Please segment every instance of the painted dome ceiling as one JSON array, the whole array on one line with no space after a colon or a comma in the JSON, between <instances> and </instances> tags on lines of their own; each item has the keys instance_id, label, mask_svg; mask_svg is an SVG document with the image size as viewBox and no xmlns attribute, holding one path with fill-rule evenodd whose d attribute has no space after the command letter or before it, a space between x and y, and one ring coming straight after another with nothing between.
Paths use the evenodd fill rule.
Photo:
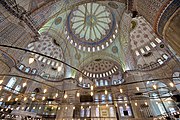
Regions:
<instances>
[{"instance_id":1,"label":"painted dome ceiling","mask_svg":"<svg viewBox=\"0 0 180 120\"><path fill-rule=\"evenodd\" d=\"M67 38L72 45L73 45L80 50L91 52L90 51L94 52L102 49L104 49L110 45L116 37L116 33L117 33L115 16L113 12L106 6L96 3L88 3L80 5L79 6L71 11L67 19Z\"/></svg>"},{"instance_id":2,"label":"painted dome ceiling","mask_svg":"<svg viewBox=\"0 0 180 120\"><path fill-rule=\"evenodd\" d=\"M92 61L88 64L84 66L82 72L87 76L91 78L101 78L106 77L119 73L120 70L121 72L121 68L118 65L118 64L113 61L109 60L99 59L95 59L97 60Z\"/></svg>"}]
</instances>

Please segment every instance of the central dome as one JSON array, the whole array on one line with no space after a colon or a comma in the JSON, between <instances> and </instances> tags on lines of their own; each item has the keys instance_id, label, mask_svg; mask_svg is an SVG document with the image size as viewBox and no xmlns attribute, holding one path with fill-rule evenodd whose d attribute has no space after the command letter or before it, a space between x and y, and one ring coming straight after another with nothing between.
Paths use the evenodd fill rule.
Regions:
<instances>
[{"instance_id":1,"label":"central dome","mask_svg":"<svg viewBox=\"0 0 180 120\"><path fill-rule=\"evenodd\" d=\"M115 16L111 10L107 7L99 4L97 3L88 3L80 5L79 6L71 11L68 17L67 22L67 28L68 34L67 38L70 42L72 44L79 49L85 51L89 51L87 52L94 51L92 52L98 51L107 47L112 43L116 36L114 32L115 30L117 34L116 25Z\"/></svg>"}]
</instances>

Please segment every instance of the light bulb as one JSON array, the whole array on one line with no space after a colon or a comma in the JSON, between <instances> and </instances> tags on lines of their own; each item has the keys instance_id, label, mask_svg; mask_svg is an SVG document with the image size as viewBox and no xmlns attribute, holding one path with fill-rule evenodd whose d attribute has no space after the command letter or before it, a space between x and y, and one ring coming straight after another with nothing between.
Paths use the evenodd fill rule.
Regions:
<instances>
[{"instance_id":1,"label":"light bulb","mask_svg":"<svg viewBox=\"0 0 180 120\"><path fill-rule=\"evenodd\" d=\"M55 97L58 97L58 93L56 93Z\"/></svg>"},{"instance_id":2,"label":"light bulb","mask_svg":"<svg viewBox=\"0 0 180 120\"><path fill-rule=\"evenodd\" d=\"M137 106L137 103L135 103L135 106Z\"/></svg>"},{"instance_id":3,"label":"light bulb","mask_svg":"<svg viewBox=\"0 0 180 120\"><path fill-rule=\"evenodd\" d=\"M33 102L35 99L35 97L33 97L32 100Z\"/></svg>"},{"instance_id":4,"label":"light bulb","mask_svg":"<svg viewBox=\"0 0 180 120\"><path fill-rule=\"evenodd\" d=\"M120 93L123 93L123 91L124 90L120 89Z\"/></svg>"},{"instance_id":5,"label":"light bulb","mask_svg":"<svg viewBox=\"0 0 180 120\"><path fill-rule=\"evenodd\" d=\"M35 109L35 107L32 108Z\"/></svg>"},{"instance_id":6,"label":"light bulb","mask_svg":"<svg viewBox=\"0 0 180 120\"><path fill-rule=\"evenodd\" d=\"M83 109L83 106L81 106L81 109Z\"/></svg>"},{"instance_id":7,"label":"light bulb","mask_svg":"<svg viewBox=\"0 0 180 120\"><path fill-rule=\"evenodd\" d=\"M44 97L43 95L42 100L45 100L45 96Z\"/></svg>"},{"instance_id":8,"label":"light bulb","mask_svg":"<svg viewBox=\"0 0 180 120\"><path fill-rule=\"evenodd\" d=\"M43 89L45 90L42 92L46 93L47 91L47 89Z\"/></svg>"},{"instance_id":9,"label":"light bulb","mask_svg":"<svg viewBox=\"0 0 180 120\"><path fill-rule=\"evenodd\" d=\"M0 84L4 83L3 82L3 80L0 80Z\"/></svg>"},{"instance_id":10,"label":"light bulb","mask_svg":"<svg viewBox=\"0 0 180 120\"><path fill-rule=\"evenodd\" d=\"M38 108L41 109L41 107Z\"/></svg>"},{"instance_id":11,"label":"light bulb","mask_svg":"<svg viewBox=\"0 0 180 120\"><path fill-rule=\"evenodd\" d=\"M0 101L3 101L3 98L1 98Z\"/></svg>"},{"instance_id":12,"label":"light bulb","mask_svg":"<svg viewBox=\"0 0 180 120\"><path fill-rule=\"evenodd\" d=\"M67 108L68 107L64 108L67 109Z\"/></svg>"},{"instance_id":13,"label":"light bulb","mask_svg":"<svg viewBox=\"0 0 180 120\"><path fill-rule=\"evenodd\" d=\"M91 96L93 96L93 92L91 92Z\"/></svg>"},{"instance_id":14,"label":"light bulb","mask_svg":"<svg viewBox=\"0 0 180 120\"><path fill-rule=\"evenodd\" d=\"M91 90L93 90L93 86L91 86Z\"/></svg>"},{"instance_id":15,"label":"light bulb","mask_svg":"<svg viewBox=\"0 0 180 120\"><path fill-rule=\"evenodd\" d=\"M78 93L77 91L77 97L81 96L80 95L79 91Z\"/></svg>"},{"instance_id":16,"label":"light bulb","mask_svg":"<svg viewBox=\"0 0 180 120\"><path fill-rule=\"evenodd\" d=\"M29 58L29 64L30 64L34 62L34 58Z\"/></svg>"},{"instance_id":17,"label":"light bulb","mask_svg":"<svg viewBox=\"0 0 180 120\"><path fill-rule=\"evenodd\" d=\"M152 86L154 87L152 88L157 89L157 86L155 85Z\"/></svg>"},{"instance_id":18,"label":"light bulb","mask_svg":"<svg viewBox=\"0 0 180 120\"><path fill-rule=\"evenodd\" d=\"M171 85L169 86L174 87L174 84L172 82L168 84Z\"/></svg>"},{"instance_id":19,"label":"light bulb","mask_svg":"<svg viewBox=\"0 0 180 120\"><path fill-rule=\"evenodd\" d=\"M25 102L27 99L27 97L25 97L24 100Z\"/></svg>"},{"instance_id":20,"label":"light bulb","mask_svg":"<svg viewBox=\"0 0 180 120\"><path fill-rule=\"evenodd\" d=\"M27 82L23 83L23 87L24 87L28 84L26 83Z\"/></svg>"},{"instance_id":21,"label":"light bulb","mask_svg":"<svg viewBox=\"0 0 180 120\"><path fill-rule=\"evenodd\" d=\"M139 87L136 87L137 91L141 90L139 88Z\"/></svg>"},{"instance_id":22,"label":"light bulb","mask_svg":"<svg viewBox=\"0 0 180 120\"><path fill-rule=\"evenodd\" d=\"M106 91L108 90L105 90L105 94L106 96L108 92Z\"/></svg>"},{"instance_id":23,"label":"light bulb","mask_svg":"<svg viewBox=\"0 0 180 120\"><path fill-rule=\"evenodd\" d=\"M82 82L82 78L83 79L81 75L79 78L79 82Z\"/></svg>"},{"instance_id":24,"label":"light bulb","mask_svg":"<svg viewBox=\"0 0 180 120\"><path fill-rule=\"evenodd\" d=\"M75 107L72 108L75 109Z\"/></svg>"},{"instance_id":25,"label":"light bulb","mask_svg":"<svg viewBox=\"0 0 180 120\"><path fill-rule=\"evenodd\" d=\"M106 107L108 107L108 104L106 104Z\"/></svg>"},{"instance_id":26,"label":"light bulb","mask_svg":"<svg viewBox=\"0 0 180 120\"><path fill-rule=\"evenodd\" d=\"M147 102L145 102L145 105L147 105Z\"/></svg>"},{"instance_id":27,"label":"light bulb","mask_svg":"<svg viewBox=\"0 0 180 120\"><path fill-rule=\"evenodd\" d=\"M12 97L13 96L9 96L8 99L8 101L10 101Z\"/></svg>"},{"instance_id":28,"label":"light bulb","mask_svg":"<svg viewBox=\"0 0 180 120\"><path fill-rule=\"evenodd\" d=\"M58 110L60 110L60 107L58 107Z\"/></svg>"},{"instance_id":29,"label":"light bulb","mask_svg":"<svg viewBox=\"0 0 180 120\"><path fill-rule=\"evenodd\" d=\"M60 67L59 65L57 69L58 71L59 73L62 69L61 65Z\"/></svg>"},{"instance_id":30,"label":"light bulb","mask_svg":"<svg viewBox=\"0 0 180 120\"><path fill-rule=\"evenodd\" d=\"M91 106L88 107L91 108Z\"/></svg>"},{"instance_id":31,"label":"light bulb","mask_svg":"<svg viewBox=\"0 0 180 120\"><path fill-rule=\"evenodd\" d=\"M15 98L15 101L18 101L18 98Z\"/></svg>"},{"instance_id":32,"label":"light bulb","mask_svg":"<svg viewBox=\"0 0 180 120\"><path fill-rule=\"evenodd\" d=\"M125 103L125 106L127 106L127 103Z\"/></svg>"},{"instance_id":33,"label":"light bulb","mask_svg":"<svg viewBox=\"0 0 180 120\"><path fill-rule=\"evenodd\" d=\"M65 94L64 96L65 100L67 98L67 94Z\"/></svg>"}]
</instances>

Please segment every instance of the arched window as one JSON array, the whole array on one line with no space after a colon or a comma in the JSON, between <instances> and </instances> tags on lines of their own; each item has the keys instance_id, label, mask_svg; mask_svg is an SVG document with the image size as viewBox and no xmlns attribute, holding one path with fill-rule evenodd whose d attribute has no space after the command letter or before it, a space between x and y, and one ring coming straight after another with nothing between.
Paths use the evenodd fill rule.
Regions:
<instances>
[{"instance_id":1,"label":"arched window","mask_svg":"<svg viewBox=\"0 0 180 120\"><path fill-rule=\"evenodd\" d=\"M32 74L36 74L37 70L36 69L32 69Z\"/></svg>"},{"instance_id":2,"label":"arched window","mask_svg":"<svg viewBox=\"0 0 180 120\"><path fill-rule=\"evenodd\" d=\"M14 93L17 94L20 92L21 88L20 84L19 86L18 84L15 88Z\"/></svg>"},{"instance_id":3,"label":"arched window","mask_svg":"<svg viewBox=\"0 0 180 120\"><path fill-rule=\"evenodd\" d=\"M86 108L86 117L90 117L90 108L88 108L90 107Z\"/></svg>"},{"instance_id":4,"label":"arched window","mask_svg":"<svg viewBox=\"0 0 180 120\"><path fill-rule=\"evenodd\" d=\"M98 100L99 98L98 97L98 93L97 95L96 93L94 101L100 101Z\"/></svg>"},{"instance_id":5,"label":"arched window","mask_svg":"<svg viewBox=\"0 0 180 120\"><path fill-rule=\"evenodd\" d=\"M99 107L96 107L96 117L99 117Z\"/></svg>"},{"instance_id":6,"label":"arched window","mask_svg":"<svg viewBox=\"0 0 180 120\"><path fill-rule=\"evenodd\" d=\"M105 86L108 86L108 82L109 81L105 80Z\"/></svg>"},{"instance_id":7,"label":"arched window","mask_svg":"<svg viewBox=\"0 0 180 120\"><path fill-rule=\"evenodd\" d=\"M108 100L111 101L112 101L112 95L110 94L108 94Z\"/></svg>"},{"instance_id":8,"label":"arched window","mask_svg":"<svg viewBox=\"0 0 180 120\"><path fill-rule=\"evenodd\" d=\"M16 77L11 77L5 88L7 90L11 90L11 87L12 89L15 84L17 80Z\"/></svg>"},{"instance_id":9,"label":"arched window","mask_svg":"<svg viewBox=\"0 0 180 120\"><path fill-rule=\"evenodd\" d=\"M84 117L85 111L85 110L86 109L82 108L80 113L80 117Z\"/></svg>"},{"instance_id":10,"label":"arched window","mask_svg":"<svg viewBox=\"0 0 180 120\"><path fill-rule=\"evenodd\" d=\"M104 86L104 82L101 78L100 82L100 86Z\"/></svg>"},{"instance_id":11,"label":"arched window","mask_svg":"<svg viewBox=\"0 0 180 120\"><path fill-rule=\"evenodd\" d=\"M166 61L168 58L169 57L165 54L163 54L162 56Z\"/></svg>"},{"instance_id":12,"label":"arched window","mask_svg":"<svg viewBox=\"0 0 180 120\"><path fill-rule=\"evenodd\" d=\"M102 103L105 103L106 96L103 94L101 96Z\"/></svg>"},{"instance_id":13,"label":"arched window","mask_svg":"<svg viewBox=\"0 0 180 120\"><path fill-rule=\"evenodd\" d=\"M156 61L161 65L163 64L163 62L161 58L160 58Z\"/></svg>"},{"instance_id":14,"label":"arched window","mask_svg":"<svg viewBox=\"0 0 180 120\"><path fill-rule=\"evenodd\" d=\"M25 70L26 73L29 73L30 69L28 66Z\"/></svg>"},{"instance_id":15,"label":"arched window","mask_svg":"<svg viewBox=\"0 0 180 120\"><path fill-rule=\"evenodd\" d=\"M99 86L99 82L97 80L95 81L97 88Z\"/></svg>"},{"instance_id":16,"label":"arched window","mask_svg":"<svg viewBox=\"0 0 180 120\"><path fill-rule=\"evenodd\" d=\"M23 70L24 67L25 66L21 64L19 67L19 70Z\"/></svg>"},{"instance_id":17,"label":"arched window","mask_svg":"<svg viewBox=\"0 0 180 120\"><path fill-rule=\"evenodd\" d=\"M111 106L109 109L110 115L110 117L115 117L115 114L114 107Z\"/></svg>"},{"instance_id":18,"label":"arched window","mask_svg":"<svg viewBox=\"0 0 180 120\"><path fill-rule=\"evenodd\" d=\"M179 92L180 90L180 72L176 71L178 72L174 72L173 77L173 81L175 85L175 86Z\"/></svg>"}]
</instances>

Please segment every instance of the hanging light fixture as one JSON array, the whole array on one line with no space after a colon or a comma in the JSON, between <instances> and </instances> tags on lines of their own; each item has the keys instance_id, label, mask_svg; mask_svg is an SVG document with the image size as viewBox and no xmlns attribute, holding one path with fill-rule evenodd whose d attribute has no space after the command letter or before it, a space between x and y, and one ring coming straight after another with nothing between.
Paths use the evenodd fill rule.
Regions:
<instances>
[{"instance_id":1,"label":"hanging light fixture","mask_svg":"<svg viewBox=\"0 0 180 120\"><path fill-rule=\"evenodd\" d=\"M46 97L44 96L43 95L42 100L45 100Z\"/></svg>"},{"instance_id":2,"label":"hanging light fixture","mask_svg":"<svg viewBox=\"0 0 180 120\"><path fill-rule=\"evenodd\" d=\"M24 101L28 100L27 99L27 97L24 97Z\"/></svg>"},{"instance_id":3,"label":"hanging light fixture","mask_svg":"<svg viewBox=\"0 0 180 120\"><path fill-rule=\"evenodd\" d=\"M10 101L12 97L13 96L9 96L8 99L8 101Z\"/></svg>"},{"instance_id":4,"label":"hanging light fixture","mask_svg":"<svg viewBox=\"0 0 180 120\"><path fill-rule=\"evenodd\" d=\"M3 80L0 80L0 84L4 83L3 82Z\"/></svg>"},{"instance_id":5,"label":"hanging light fixture","mask_svg":"<svg viewBox=\"0 0 180 120\"><path fill-rule=\"evenodd\" d=\"M136 87L136 90L139 91L140 90L139 87Z\"/></svg>"},{"instance_id":6,"label":"hanging light fixture","mask_svg":"<svg viewBox=\"0 0 180 120\"><path fill-rule=\"evenodd\" d=\"M47 91L47 89L44 89L43 93L46 93Z\"/></svg>"},{"instance_id":7,"label":"hanging light fixture","mask_svg":"<svg viewBox=\"0 0 180 120\"><path fill-rule=\"evenodd\" d=\"M3 98L1 98L0 101L3 101Z\"/></svg>"},{"instance_id":8,"label":"hanging light fixture","mask_svg":"<svg viewBox=\"0 0 180 120\"><path fill-rule=\"evenodd\" d=\"M120 93L123 93L123 91L124 90L120 89Z\"/></svg>"},{"instance_id":9,"label":"hanging light fixture","mask_svg":"<svg viewBox=\"0 0 180 120\"><path fill-rule=\"evenodd\" d=\"M91 92L91 96L93 96L93 92Z\"/></svg>"},{"instance_id":10,"label":"hanging light fixture","mask_svg":"<svg viewBox=\"0 0 180 120\"><path fill-rule=\"evenodd\" d=\"M78 93L77 91L77 97L81 96L80 95L79 91Z\"/></svg>"},{"instance_id":11,"label":"hanging light fixture","mask_svg":"<svg viewBox=\"0 0 180 120\"><path fill-rule=\"evenodd\" d=\"M55 97L58 97L58 93L56 93Z\"/></svg>"},{"instance_id":12,"label":"hanging light fixture","mask_svg":"<svg viewBox=\"0 0 180 120\"><path fill-rule=\"evenodd\" d=\"M174 87L174 84L171 82L168 84L172 87Z\"/></svg>"},{"instance_id":13,"label":"hanging light fixture","mask_svg":"<svg viewBox=\"0 0 180 120\"><path fill-rule=\"evenodd\" d=\"M154 87L152 88L157 89L157 86L155 85L152 86Z\"/></svg>"},{"instance_id":14,"label":"hanging light fixture","mask_svg":"<svg viewBox=\"0 0 180 120\"><path fill-rule=\"evenodd\" d=\"M135 103L135 106L137 106L137 103Z\"/></svg>"},{"instance_id":15,"label":"hanging light fixture","mask_svg":"<svg viewBox=\"0 0 180 120\"><path fill-rule=\"evenodd\" d=\"M108 104L106 104L106 107L108 107Z\"/></svg>"},{"instance_id":16,"label":"hanging light fixture","mask_svg":"<svg viewBox=\"0 0 180 120\"><path fill-rule=\"evenodd\" d=\"M93 85L91 85L91 90L93 90Z\"/></svg>"},{"instance_id":17,"label":"hanging light fixture","mask_svg":"<svg viewBox=\"0 0 180 120\"><path fill-rule=\"evenodd\" d=\"M65 100L67 98L67 94L65 92L64 96Z\"/></svg>"},{"instance_id":18,"label":"hanging light fixture","mask_svg":"<svg viewBox=\"0 0 180 120\"><path fill-rule=\"evenodd\" d=\"M15 101L18 101L18 98L15 98Z\"/></svg>"},{"instance_id":19,"label":"hanging light fixture","mask_svg":"<svg viewBox=\"0 0 180 120\"><path fill-rule=\"evenodd\" d=\"M33 102L35 99L35 97L33 97L32 100Z\"/></svg>"},{"instance_id":20,"label":"hanging light fixture","mask_svg":"<svg viewBox=\"0 0 180 120\"><path fill-rule=\"evenodd\" d=\"M79 82L82 82L82 78L83 79L81 75L79 78Z\"/></svg>"},{"instance_id":21,"label":"hanging light fixture","mask_svg":"<svg viewBox=\"0 0 180 120\"><path fill-rule=\"evenodd\" d=\"M62 69L61 65L60 67L59 65L57 69L58 71L59 73Z\"/></svg>"},{"instance_id":22,"label":"hanging light fixture","mask_svg":"<svg viewBox=\"0 0 180 120\"><path fill-rule=\"evenodd\" d=\"M108 91L106 89L105 91L105 95L107 95Z\"/></svg>"},{"instance_id":23,"label":"hanging light fixture","mask_svg":"<svg viewBox=\"0 0 180 120\"><path fill-rule=\"evenodd\" d=\"M27 84L25 81L22 86L25 87Z\"/></svg>"},{"instance_id":24,"label":"hanging light fixture","mask_svg":"<svg viewBox=\"0 0 180 120\"><path fill-rule=\"evenodd\" d=\"M32 64L33 63L35 59L32 57L30 58L29 59L29 64Z\"/></svg>"},{"instance_id":25,"label":"hanging light fixture","mask_svg":"<svg viewBox=\"0 0 180 120\"><path fill-rule=\"evenodd\" d=\"M146 101L145 104L146 105L148 105Z\"/></svg>"}]
</instances>

